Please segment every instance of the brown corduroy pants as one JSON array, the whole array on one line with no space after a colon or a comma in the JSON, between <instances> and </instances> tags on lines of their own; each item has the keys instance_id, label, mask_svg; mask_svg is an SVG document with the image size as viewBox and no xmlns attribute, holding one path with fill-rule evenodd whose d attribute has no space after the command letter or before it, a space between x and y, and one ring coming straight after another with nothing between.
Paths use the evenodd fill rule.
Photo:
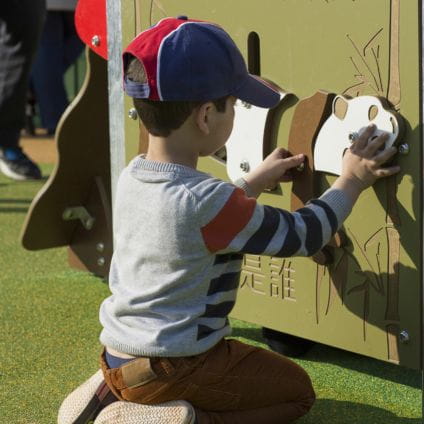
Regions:
<instances>
[{"instance_id":1,"label":"brown corduroy pants","mask_svg":"<svg viewBox=\"0 0 424 424\"><path fill-rule=\"evenodd\" d=\"M279 354L229 339L223 339L209 351L192 357L166 358L138 358L125 364L119 368L109 369L103 355L100 360L106 383L119 399L144 404L153 404L176 400L186 400L195 407L198 424L281 424L290 423L308 412L315 399L315 394L309 377L303 369L294 362Z\"/></svg>"}]
</instances>

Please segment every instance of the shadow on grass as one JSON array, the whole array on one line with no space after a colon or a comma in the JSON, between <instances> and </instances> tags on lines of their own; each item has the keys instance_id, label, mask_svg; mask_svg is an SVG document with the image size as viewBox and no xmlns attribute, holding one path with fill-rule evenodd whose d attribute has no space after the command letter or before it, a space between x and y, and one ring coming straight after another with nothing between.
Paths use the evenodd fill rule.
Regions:
<instances>
[{"instance_id":1,"label":"shadow on grass","mask_svg":"<svg viewBox=\"0 0 424 424\"><path fill-rule=\"evenodd\" d=\"M27 213L28 209L29 208L23 208L15 207L17 208L11 207L9 208L0 208L0 213Z\"/></svg>"},{"instance_id":2,"label":"shadow on grass","mask_svg":"<svg viewBox=\"0 0 424 424\"><path fill-rule=\"evenodd\" d=\"M19 180L14 180L10 179L10 183L8 178L7 182L0 182L0 187L5 187L15 185L15 186L22 185L31 184L29 185L36 184L45 183L48 179L50 176L50 174L46 174L48 175L44 175L39 179Z\"/></svg>"},{"instance_id":3,"label":"shadow on grass","mask_svg":"<svg viewBox=\"0 0 424 424\"><path fill-rule=\"evenodd\" d=\"M30 203L33 201L30 199L23 199L7 198L3 198L1 199L0 200L0 213L27 213L28 209ZM15 206L16 204L19 205L28 205L28 206L24 207Z\"/></svg>"},{"instance_id":4,"label":"shadow on grass","mask_svg":"<svg viewBox=\"0 0 424 424\"><path fill-rule=\"evenodd\" d=\"M232 326L232 332L231 336L236 337L240 337L256 341L261 343L265 343L264 339L262 337L262 332L261 328L240 327L233 323Z\"/></svg>"},{"instance_id":5,"label":"shadow on grass","mask_svg":"<svg viewBox=\"0 0 424 424\"><path fill-rule=\"evenodd\" d=\"M400 417L384 409L368 405L359 403L344 401L340 401L329 399L317 399L310 413L300 420L299 424L303 423L326 424L357 424L361 423L384 424L417 424L422 422L420 418L412 418Z\"/></svg>"},{"instance_id":6,"label":"shadow on grass","mask_svg":"<svg viewBox=\"0 0 424 424\"><path fill-rule=\"evenodd\" d=\"M27 204L31 203L32 199L23 199L5 198L1 198L0 201L0 203L12 203L23 204Z\"/></svg>"},{"instance_id":7,"label":"shadow on grass","mask_svg":"<svg viewBox=\"0 0 424 424\"><path fill-rule=\"evenodd\" d=\"M360 372L414 388L421 389L421 371L407 368L357 354L339 349L329 346L317 343L308 353L300 358L305 361L327 363ZM265 343L262 335L261 328L240 327L233 323L233 329L232 336L237 337L241 337L258 342Z\"/></svg>"}]
</instances>

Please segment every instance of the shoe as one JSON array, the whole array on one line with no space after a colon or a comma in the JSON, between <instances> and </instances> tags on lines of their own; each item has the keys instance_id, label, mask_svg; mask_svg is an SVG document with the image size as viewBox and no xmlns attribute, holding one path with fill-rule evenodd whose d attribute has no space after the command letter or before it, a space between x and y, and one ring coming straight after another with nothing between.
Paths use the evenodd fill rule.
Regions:
<instances>
[{"instance_id":1,"label":"shoe","mask_svg":"<svg viewBox=\"0 0 424 424\"><path fill-rule=\"evenodd\" d=\"M102 370L99 370L85 382L66 397L59 409L58 416L58 424L85 424L95 419L98 413L106 406L118 400L108 387L103 378Z\"/></svg>"},{"instance_id":2,"label":"shoe","mask_svg":"<svg viewBox=\"0 0 424 424\"><path fill-rule=\"evenodd\" d=\"M102 410L94 422L94 424L194 424L196 419L193 406L187 402L182 400L178 400L154 405L146 405L123 401L118 401L113 403Z\"/></svg>"},{"instance_id":3,"label":"shoe","mask_svg":"<svg viewBox=\"0 0 424 424\"><path fill-rule=\"evenodd\" d=\"M36 180L41 179L41 172L38 166L32 161L28 157L22 150L20 147L14 147L12 148L0 148L0 170L4 175L15 180Z\"/></svg>"}]
</instances>

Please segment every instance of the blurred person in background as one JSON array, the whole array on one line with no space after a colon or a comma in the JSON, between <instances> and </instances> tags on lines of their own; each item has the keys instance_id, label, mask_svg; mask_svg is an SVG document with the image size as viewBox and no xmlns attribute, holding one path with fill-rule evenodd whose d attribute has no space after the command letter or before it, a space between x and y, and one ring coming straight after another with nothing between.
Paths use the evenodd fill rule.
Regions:
<instances>
[{"instance_id":1,"label":"blurred person in background","mask_svg":"<svg viewBox=\"0 0 424 424\"><path fill-rule=\"evenodd\" d=\"M59 120L69 103L64 81L65 72L76 60L81 53L84 46L76 32L74 21L74 16L77 0L47 0L47 15L37 54L32 68L31 83L35 98L39 108L42 126L47 129L48 134L54 134Z\"/></svg>"},{"instance_id":2,"label":"blurred person in background","mask_svg":"<svg viewBox=\"0 0 424 424\"><path fill-rule=\"evenodd\" d=\"M23 151L19 145L20 133L25 123L25 111L31 66L43 26L45 15L45 0L0 0L0 172L11 178L17 180L40 179L42 174L39 168Z\"/></svg>"}]
</instances>

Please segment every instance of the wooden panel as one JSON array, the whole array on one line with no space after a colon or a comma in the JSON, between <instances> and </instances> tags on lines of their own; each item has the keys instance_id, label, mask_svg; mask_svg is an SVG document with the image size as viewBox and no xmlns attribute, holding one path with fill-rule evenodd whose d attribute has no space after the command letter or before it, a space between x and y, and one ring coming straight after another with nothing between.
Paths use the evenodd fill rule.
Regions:
<instances>
[{"instance_id":1,"label":"wooden panel","mask_svg":"<svg viewBox=\"0 0 424 424\"><path fill-rule=\"evenodd\" d=\"M96 244L101 241L105 246L105 251L111 251L110 172L108 121L108 105L106 61L88 50L88 66L86 78L82 90L66 111L59 124L57 134L58 162L47 182L33 200L24 224L21 237L23 246L30 250L35 250L68 245L72 244L74 239L80 244L82 239L92 245L92 253L94 257L98 256L95 249ZM85 229L80 220L63 220L65 208L83 206L95 220L92 229ZM93 202L93 187L97 187L97 200ZM87 251L83 255L90 255ZM108 272L102 271L102 275Z\"/></svg>"},{"instance_id":2,"label":"wooden panel","mask_svg":"<svg viewBox=\"0 0 424 424\"><path fill-rule=\"evenodd\" d=\"M422 187L420 109L420 24L418 20L419 1L381 0L330 1L288 0L268 0L266 9L258 2L215 0L213 6L206 0L159 1L139 0L140 9L148 12L139 16L144 29L166 16L176 16L183 10L189 17L210 20L222 25L233 37L248 62L249 36L253 33L257 34L260 53L256 52L255 70L301 100L309 98L319 90L346 96L384 96L405 119L405 132L402 141L409 144L411 154L397 158L403 169L401 175L380 182L362 194L354 210L344 224L343 230L347 237L346 247L334 249L334 262L329 266L323 266L303 258L280 259L247 255L234 316L265 326L381 359L417 368L421 368L421 259L422 255L421 228L421 197ZM279 190L264 193L259 200L264 203L290 210L292 185L286 182ZM275 145L287 147L295 112L293 107L278 117ZM224 163L213 158L202 158L199 162L200 169L227 180ZM329 174L323 173L313 181L319 192L324 191L335 178ZM410 335L410 343L400 344L399 333L405 329Z\"/></svg>"}]
</instances>

